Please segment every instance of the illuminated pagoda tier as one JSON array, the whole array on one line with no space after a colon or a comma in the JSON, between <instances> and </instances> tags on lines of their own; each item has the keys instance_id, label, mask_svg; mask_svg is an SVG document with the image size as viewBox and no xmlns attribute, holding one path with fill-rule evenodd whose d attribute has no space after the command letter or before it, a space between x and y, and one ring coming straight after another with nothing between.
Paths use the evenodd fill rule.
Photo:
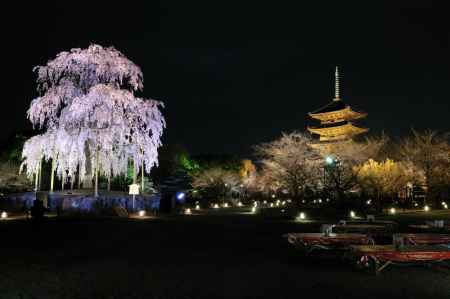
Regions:
<instances>
[{"instance_id":1,"label":"illuminated pagoda tier","mask_svg":"<svg viewBox=\"0 0 450 299\"><path fill-rule=\"evenodd\" d=\"M367 116L367 114L353 110L341 100L339 90L339 76L338 69L336 66L335 79L335 97L329 104L319 109L308 114L310 118L320 121L320 125L316 126L308 126L307 130L313 134L318 137L319 142L314 145L322 145L339 141L351 140L355 136L367 132L369 129L359 127L353 124L355 120L363 118Z\"/></svg>"}]
</instances>

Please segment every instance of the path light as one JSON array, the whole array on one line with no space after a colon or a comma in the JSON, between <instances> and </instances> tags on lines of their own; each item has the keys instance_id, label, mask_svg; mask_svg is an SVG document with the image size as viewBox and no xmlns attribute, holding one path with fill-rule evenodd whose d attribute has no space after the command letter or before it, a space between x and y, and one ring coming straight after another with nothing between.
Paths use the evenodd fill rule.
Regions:
<instances>
[{"instance_id":1,"label":"path light","mask_svg":"<svg viewBox=\"0 0 450 299\"><path fill-rule=\"evenodd\" d=\"M257 209L256 205L255 207L254 205L251 210L252 213L256 213Z\"/></svg>"},{"instance_id":2,"label":"path light","mask_svg":"<svg viewBox=\"0 0 450 299\"><path fill-rule=\"evenodd\" d=\"M351 218L355 218L356 216L355 212L354 211L350 211L350 216Z\"/></svg>"},{"instance_id":3,"label":"path light","mask_svg":"<svg viewBox=\"0 0 450 299\"><path fill-rule=\"evenodd\" d=\"M424 211L427 212L430 210L430 207L427 205L424 206Z\"/></svg>"},{"instance_id":4,"label":"path light","mask_svg":"<svg viewBox=\"0 0 450 299\"><path fill-rule=\"evenodd\" d=\"M139 217L144 217L146 213L146 211L144 210L140 210L138 213Z\"/></svg>"},{"instance_id":5,"label":"path light","mask_svg":"<svg viewBox=\"0 0 450 299\"><path fill-rule=\"evenodd\" d=\"M258 206L258 202L254 201L254 207L257 207Z\"/></svg>"},{"instance_id":6,"label":"path light","mask_svg":"<svg viewBox=\"0 0 450 299\"><path fill-rule=\"evenodd\" d=\"M186 208L188 209L185 209L185 214L187 215L191 215L192 213L191 209L190 208Z\"/></svg>"},{"instance_id":7,"label":"path light","mask_svg":"<svg viewBox=\"0 0 450 299\"><path fill-rule=\"evenodd\" d=\"M396 214L396 209L392 207L389 212L391 213L389 214Z\"/></svg>"},{"instance_id":8,"label":"path light","mask_svg":"<svg viewBox=\"0 0 450 299\"><path fill-rule=\"evenodd\" d=\"M273 203L270 203L270 207L273 207Z\"/></svg>"},{"instance_id":9,"label":"path light","mask_svg":"<svg viewBox=\"0 0 450 299\"><path fill-rule=\"evenodd\" d=\"M240 202L238 202L237 206L240 207L242 207L242 203Z\"/></svg>"},{"instance_id":10,"label":"path light","mask_svg":"<svg viewBox=\"0 0 450 299\"><path fill-rule=\"evenodd\" d=\"M200 210L200 205L198 203L195 207L196 210Z\"/></svg>"},{"instance_id":11,"label":"path light","mask_svg":"<svg viewBox=\"0 0 450 299\"><path fill-rule=\"evenodd\" d=\"M371 200L367 200L366 203L368 205L372 204L371 203Z\"/></svg>"},{"instance_id":12,"label":"path light","mask_svg":"<svg viewBox=\"0 0 450 299\"><path fill-rule=\"evenodd\" d=\"M219 207L219 205L217 203L213 205L214 210L215 209L218 209Z\"/></svg>"},{"instance_id":13,"label":"path light","mask_svg":"<svg viewBox=\"0 0 450 299\"><path fill-rule=\"evenodd\" d=\"M322 203L322 199L319 199L318 202L321 203Z\"/></svg>"},{"instance_id":14,"label":"path light","mask_svg":"<svg viewBox=\"0 0 450 299\"><path fill-rule=\"evenodd\" d=\"M223 204L224 208L228 208L228 206L229 208L228 203L224 203L224 206Z\"/></svg>"},{"instance_id":15,"label":"path light","mask_svg":"<svg viewBox=\"0 0 450 299\"><path fill-rule=\"evenodd\" d=\"M300 213L298 217L299 220L305 220L306 218L306 216L304 212L300 212Z\"/></svg>"},{"instance_id":16,"label":"path light","mask_svg":"<svg viewBox=\"0 0 450 299\"><path fill-rule=\"evenodd\" d=\"M267 200L265 200L264 199L263 204L267 204Z\"/></svg>"},{"instance_id":17,"label":"path light","mask_svg":"<svg viewBox=\"0 0 450 299\"><path fill-rule=\"evenodd\" d=\"M1 219L6 219L8 216L7 212L3 211L0 216Z\"/></svg>"},{"instance_id":18,"label":"path light","mask_svg":"<svg viewBox=\"0 0 450 299\"><path fill-rule=\"evenodd\" d=\"M276 197L275 194L271 194L273 195L270 197L275 198Z\"/></svg>"},{"instance_id":19,"label":"path light","mask_svg":"<svg viewBox=\"0 0 450 299\"><path fill-rule=\"evenodd\" d=\"M286 201L282 201L282 204L283 206L286 205Z\"/></svg>"}]
</instances>

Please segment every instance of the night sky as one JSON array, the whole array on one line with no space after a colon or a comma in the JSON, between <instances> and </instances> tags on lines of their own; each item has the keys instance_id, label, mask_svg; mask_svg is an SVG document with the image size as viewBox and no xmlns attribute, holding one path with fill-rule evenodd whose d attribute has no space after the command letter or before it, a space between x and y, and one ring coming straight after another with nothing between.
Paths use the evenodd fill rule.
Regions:
<instances>
[{"instance_id":1,"label":"night sky","mask_svg":"<svg viewBox=\"0 0 450 299\"><path fill-rule=\"evenodd\" d=\"M339 65L341 72L341 94L343 99L355 109L369 112L364 124L374 133L384 131L393 136L407 134L410 128L449 130L450 86L450 20L444 1L300 1L292 2L272 1L267 5L262 1L164 1L120 2L121 6L107 2L103 4L59 1L55 4L27 4L16 2L12 8L2 10L13 19L2 18L3 76L2 85L1 136L2 143L11 135L30 127L25 113L35 93L33 66L44 64L59 52L75 47L85 48L92 42L107 46L112 45L141 67L144 73L144 96L164 101L167 124L164 140L165 144L183 144L192 154L207 153L248 154L252 145L277 138L282 131L305 130L307 113L331 101L333 94L333 74L335 65Z\"/></svg>"}]
</instances>

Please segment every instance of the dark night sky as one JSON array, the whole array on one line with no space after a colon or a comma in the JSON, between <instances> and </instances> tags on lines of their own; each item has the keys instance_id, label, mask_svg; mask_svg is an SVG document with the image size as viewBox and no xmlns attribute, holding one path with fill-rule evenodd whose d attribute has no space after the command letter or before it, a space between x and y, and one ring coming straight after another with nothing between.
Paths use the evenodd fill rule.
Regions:
<instances>
[{"instance_id":1,"label":"dark night sky","mask_svg":"<svg viewBox=\"0 0 450 299\"><path fill-rule=\"evenodd\" d=\"M332 99L334 65L341 67L341 95L354 108L370 113L364 124L374 133L385 131L394 137L407 133L411 127L449 130L450 76L450 19L443 1L303 1L289 2L273 1L266 5L262 2L202 1L121 2L121 7L114 4L86 3L60 1L56 4L26 4L17 2L7 12L13 19L2 19L3 69L3 107L0 111L2 131L0 137L3 142L9 135L29 127L25 112L35 93L33 65L43 64L59 52L75 47L87 47L91 41L107 46L113 45L143 69L145 82L144 96L162 100L167 104L164 112L168 124L164 139L167 144L184 144L192 153L248 153L252 145L275 138L283 131L305 130L305 114L325 104Z\"/></svg>"}]
</instances>

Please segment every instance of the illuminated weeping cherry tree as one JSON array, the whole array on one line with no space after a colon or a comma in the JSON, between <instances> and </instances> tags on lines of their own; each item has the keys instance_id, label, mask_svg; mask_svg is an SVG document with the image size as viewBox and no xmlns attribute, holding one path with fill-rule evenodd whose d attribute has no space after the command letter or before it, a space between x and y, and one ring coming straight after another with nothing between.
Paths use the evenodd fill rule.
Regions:
<instances>
[{"instance_id":1,"label":"illuminated weeping cherry tree","mask_svg":"<svg viewBox=\"0 0 450 299\"><path fill-rule=\"evenodd\" d=\"M73 49L69 52L63 52L44 66L35 67L38 73L38 91L44 95L33 100L28 111L28 117L35 127L48 129L39 139L27 141L23 154L28 176L32 176L37 173L41 159L52 160L51 188L53 185L53 176L54 172L64 181L67 175L72 178L77 172L80 179L95 177L95 196L98 196L98 176L102 174L109 177L126 173L129 159L133 161L135 183L138 165L141 165L142 176L158 163L157 150L161 143L160 139L166 123L159 108L164 106L161 102L135 97L134 92L143 89L143 76L140 68L113 47L105 48L98 45L92 45L86 49Z\"/></svg>"}]
</instances>

